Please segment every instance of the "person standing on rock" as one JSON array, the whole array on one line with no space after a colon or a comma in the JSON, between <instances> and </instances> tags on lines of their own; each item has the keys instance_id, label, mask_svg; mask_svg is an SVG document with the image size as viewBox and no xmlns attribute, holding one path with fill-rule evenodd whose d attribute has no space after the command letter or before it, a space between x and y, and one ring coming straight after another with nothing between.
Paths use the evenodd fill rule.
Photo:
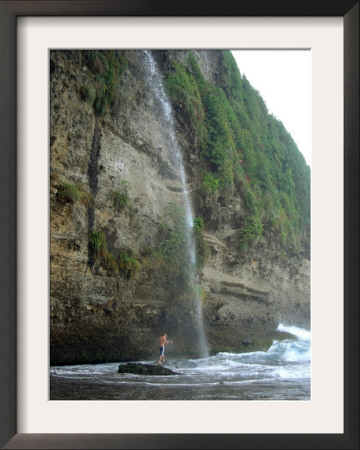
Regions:
<instances>
[{"instance_id":1,"label":"person standing on rock","mask_svg":"<svg viewBox=\"0 0 360 450\"><path fill-rule=\"evenodd\" d=\"M165 333L164 335L158 338L159 345L160 355L158 363L161 364L165 361L165 357L164 355L165 349L165 345L166 343L170 343L174 342L170 340L168 342L167 338L167 334Z\"/></svg>"}]
</instances>

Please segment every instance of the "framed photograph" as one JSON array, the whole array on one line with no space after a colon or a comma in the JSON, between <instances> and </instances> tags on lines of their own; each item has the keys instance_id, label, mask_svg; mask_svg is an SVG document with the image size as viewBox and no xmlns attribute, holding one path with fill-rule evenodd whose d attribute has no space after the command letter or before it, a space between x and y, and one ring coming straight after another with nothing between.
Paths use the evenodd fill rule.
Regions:
<instances>
[{"instance_id":1,"label":"framed photograph","mask_svg":"<svg viewBox=\"0 0 360 450\"><path fill-rule=\"evenodd\" d=\"M280 5L267 1L206 3L163 2L129 3L114 0L97 2L0 2L1 56L6 63L0 71L1 119L1 205L5 215L0 227L3 252L1 294L2 363L1 444L6 448L236 448L352 448L358 444L358 322L358 210L359 102L359 6L357 1L314 2L308 5L293 0ZM295 51L310 55L308 69L312 74L312 109L301 122L312 122L311 203L311 345L304 330L282 327L271 339L287 354L267 364L283 375L287 390L269 397L269 378L260 385L267 324L272 322L271 305L278 309L274 317L286 317L286 308L282 309L281 291L267 296L252 283L245 286L235 280L243 270L249 281L268 276L258 249L264 244L263 227L275 227L289 250L288 261L306 252L305 234L300 248L293 229L306 223L306 214L293 218L291 172L281 177L283 197L269 195L281 153L281 139L291 145L281 130L279 142L272 141L273 167L263 155L261 170L249 164L261 140L255 116L266 110L245 78L235 74L235 51ZM178 374L174 382L134 383L133 375L110 374L109 370L126 369L126 360L153 361L152 368L198 374L191 380ZM243 301L241 310L254 318L249 299L258 301L256 316L263 323L262 340L248 334L246 317L237 317L233 297ZM304 324L310 313L294 293L291 316ZM246 259L229 252L236 243L240 256L256 241L256 251L246 270ZM227 215L216 243L210 229L220 216ZM160 352L151 350L154 329L161 331ZM241 340L231 338L232 321L242 324ZM216 288L216 269L221 259L227 268ZM162 296L175 298L174 305L157 310ZM100 147L122 148L120 159L111 151L99 154ZM138 299L155 296L147 306L132 298L136 286ZM224 369L220 378L211 376L216 361ZM225 68L227 78L213 71L213 61ZM122 379L121 397L108 387ZM69 239L68 220L75 222L78 232ZM270 128L279 126L275 116L264 116ZM165 362L164 345L178 359ZM74 264L73 274L61 268L65 260ZM243 200L237 206L231 198L237 189ZM189 291L196 302L190 306L183 300ZM234 116L248 129L247 134L236 127ZM90 160L86 163L82 148L91 148ZM150 286L175 280L162 290ZM89 362L89 372L72 365ZM94 332L87 336L81 324L88 324ZM189 187L185 176L189 169L194 177ZM217 135L227 150L213 144ZM247 378L242 371L246 367L255 371ZM176 149L188 146L186 158ZM72 114L63 113L65 98ZM124 229L140 233L134 240ZM190 380L195 389L180 388ZM93 369L102 371L102 385ZM290 345L285 337L297 335ZM135 336L128 338L132 322ZM169 257L176 245L177 258ZM224 295L229 303L217 304ZM299 273L295 283L305 283ZM110 333L100 333L105 323ZM274 56L267 66L278 64ZM216 80L217 89L206 80ZM278 215L270 216L278 204ZM75 275L82 270L81 282ZM225 353L232 346L234 354Z\"/></svg>"}]
</instances>

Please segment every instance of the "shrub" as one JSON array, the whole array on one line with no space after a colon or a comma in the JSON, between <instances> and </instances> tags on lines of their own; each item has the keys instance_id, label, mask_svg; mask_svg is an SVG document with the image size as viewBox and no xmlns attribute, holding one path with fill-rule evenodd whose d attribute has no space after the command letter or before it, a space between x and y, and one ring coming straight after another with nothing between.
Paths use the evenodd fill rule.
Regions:
<instances>
[{"instance_id":1,"label":"shrub","mask_svg":"<svg viewBox=\"0 0 360 450\"><path fill-rule=\"evenodd\" d=\"M204 222L202 218L203 217L197 217L195 216L193 221L194 225L194 231L199 233L203 231L204 227Z\"/></svg>"},{"instance_id":2,"label":"shrub","mask_svg":"<svg viewBox=\"0 0 360 450\"><path fill-rule=\"evenodd\" d=\"M298 251L299 247L299 238L297 234L295 233L294 228L291 222L287 219L285 219L281 224L280 226L282 243L289 249L293 250Z\"/></svg>"},{"instance_id":3,"label":"shrub","mask_svg":"<svg viewBox=\"0 0 360 450\"><path fill-rule=\"evenodd\" d=\"M88 103L93 104L94 101L96 96L96 92L93 86L92 86L85 85L80 88L80 94L83 100L87 101Z\"/></svg>"},{"instance_id":4,"label":"shrub","mask_svg":"<svg viewBox=\"0 0 360 450\"><path fill-rule=\"evenodd\" d=\"M75 203L77 200L87 207L91 205L93 201L93 197L91 193L87 191L80 185L75 185L68 183L61 183L58 188L57 197L61 203L68 203L66 202ZM51 177L52 182L58 183L60 180L59 176L56 174L53 175Z\"/></svg>"},{"instance_id":5,"label":"shrub","mask_svg":"<svg viewBox=\"0 0 360 450\"><path fill-rule=\"evenodd\" d=\"M106 257L107 253L108 253L107 246L107 242L105 234L101 232L95 231L91 231L89 234L89 241L90 247L93 252L95 257L97 258L102 257Z\"/></svg>"},{"instance_id":6,"label":"shrub","mask_svg":"<svg viewBox=\"0 0 360 450\"><path fill-rule=\"evenodd\" d=\"M95 94L93 100L93 105L95 113L99 116L103 115L110 109L115 97L115 93L121 78L127 69L128 65L128 61L121 51L113 50L95 50L95 51L86 51L86 62L93 75L94 85L92 88ZM88 96L89 94L84 88L83 91L82 96ZM91 92L91 96L93 96L92 91Z\"/></svg>"},{"instance_id":7,"label":"shrub","mask_svg":"<svg viewBox=\"0 0 360 450\"><path fill-rule=\"evenodd\" d=\"M239 246L239 251L242 252L246 252L248 249L248 242L242 241L240 241Z\"/></svg>"},{"instance_id":8,"label":"shrub","mask_svg":"<svg viewBox=\"0 0 360 450\"><path fill-rule=\"evenodd\" d=\"M103 97L98 96L97 95L93 103L94 110L97 115L101 117L102 116L105 114L105 109L107 105L107 103Z\"/></svg>"},{"instance_id":9,"label":"shrub","mask_svg":"<svg viewBox=\"0 0 360 450\"><path fill-rule=\"evenodd\" d=\"M120 274L129 279L135 277L141 267L140 263L136 258L134 250L128 247L123 249L116 258L112 253L108 251L107 244L107 240L104 232L92 231L89 234L89 242L90 248L94 255L94 257L100 264L105 269L112 274Z\"/></svg>"},{"instance_id":10,"label":"shrub","mask_svg":"<svg viewBox=\"0 0 360 450\"><path fill-rule=\"evenodd\" d=\"M255 215L257 212L257 202L255 194L251 189L252 188L245 188L244 192L243 193L243 198L244 204L247 210L251 215Z\"/></svg>"},{"instance_id":11,"label":"shrub","mask_svg":"<svg viewBox=\"0 0 360 450\"><path fill-rule=\"evenodd\" d=\"M209 173L205 174L205 175L201 186L204 192L209 193L216 193L216 192L218 188L219 181L217 177L216 179L212 174Z\"/></svg>"},{"instance_id":12,"label":"shrub","mask_svg":"<svg viewBox=\"0 0 360 450\"><path fill-rule=\"evenodd\" d=\"M246 179L245 173L240 161L238 160L234 162L234 179L237 183L244 184Z\"/></svg>"},{"instance_id":13,"label":"shrub","mask_svg":"<svg viewBox=\"0 0 360 450\"><path fill-rule=\"evenodd\" d=\"M124 209L126 205L128 205L130 200L127 194L122 192L118 190L115 190L112 195L113 201L113 205L114 207L117 211L122 212Z\"/></svg>"},{"instance_id":14,"label":"shrub","mask_svg":"<svg viewBox=\"0 0 360 450\"><path fill-rule=\"evenodd\" d=\"M166 269L169 274L180 281L185 282L191 272L191 265L189 247L189 241L188 230L185 217L185 212L184 208L174 203L170 203L165 210L164 221L159 225L160 242L157 248L158 251L162 256L166 265Z\"/></svg>"},{"instance_id":15,"label":"shrub","mask_svg":"<svg viewBox=\"0 0 360 450\"><path fill-rule=\"evenodd\" d=\"M142 252L142 255L146 257L151 257L155 251L154 247L148 246L144 248Z\"/></svg>"},{"instance_id":16,"label":"shrub","mask_svg":"<svg viewBox=\"0 0 360 450\"><path fill-rule=\"evenodd\" d=\"M57 195L60 202L62 203L66 203L68 202L73 203L78 200L80 199L80 194L78 189L76 185L73 185L68 183L64 183L59 186Z\"/></svg>"},{"instance_id":17,"label":"shrub","mask_svg":"<svg viewBox=\"0 0 360 450\"><path fill-rule=\"evenodd\" d=\"M132 203L128 193L131 188L131 186L129 182L125 180L122 180L120 184L120 189L118 190L113 191L112 195L113 203L114 208L119 212L123 212L126 207L131 205Z\"/></svg>"},{"instance_id":18,"label":"shrub","mask_svg":"<svg viewBox=\"0 0 360 450\"><path fill-rule=\"evenodd\" d=\"M133 249L129 248L124 248L121 252L117 259L117 265L120 271L125 277L129 279L134 278L139 271L141 267L140 262L134 257L135 253Z\"/></svg>"},{"instance_id":19,"label":"shrub","mask_svg":"<svg viewBox=\"0 0 360 450\"><path fill-rule=\"evenodd\" d=\"M261 236L263 231L263 226L261 220L258 216L247 216L244 222L244 224L241 230L241 233L240 242L245 243L251 242L255 239Z\"/></svg>"},{"instance_id":20,"label":"shrub","mask_svg":"<svg viewBox=\"0 0 360 450\"><path fill-rule=\"evenodd\" d=\"M110 273L114 273L118 274L119 272L119 268L117 264L116 259L113 254L107 251L106 251L103 258L103 264L104 268L110 272Z\"/></svg>"},{"instance_id":21,"label":"shrub","mask_svg":"<svg viewBox=\"0 0 360 450\"><path fill-rule=\"evenodd\" d=\"M204 111L198 86L194 78L184 65L174 62L173 65L172 70L165 79L165 88L171 100L178 106L182 108L188 120L187 122L193 125L197 133L198 138L202 141L205 136L205 129L204 125L205 115Z\"/></svg>"},{"instance_id":22,"label":"shrub","mask_svg":"<svg viewBox=\"0 0 360 450\"><path fill-rule=\"evenodd\" d=\"M166 269L171 276L178 279L181 283L185 283L189 281L190 277L194 276L195 272L203 267L210 253L208 246L205 241L203 235L204 223L202 217L194 217L193 222L193 229L189 228L186 222L185 212L183 208L171 202L166 209L164 219L166 220L159 225L159 232L160 242L157 248L163 259L166 265ZM195 247L195 266L191 261L191 255L190 246L192 243Z\"/></svg>"}]
</instances>

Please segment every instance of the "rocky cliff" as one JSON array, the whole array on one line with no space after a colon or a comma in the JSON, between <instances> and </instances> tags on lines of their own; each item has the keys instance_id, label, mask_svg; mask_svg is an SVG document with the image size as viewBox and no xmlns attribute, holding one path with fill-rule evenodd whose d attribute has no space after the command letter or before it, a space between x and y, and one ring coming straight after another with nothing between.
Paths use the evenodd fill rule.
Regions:
<instances>
[{"instance_id":1,"label":"rocky cliff","mask_svg":"<svg viewBox=\"0 0 360 450\"><path fill-rule=\"evenodd\" d=\"M199 356L198 310L188 286L184 286L183 261L174 254L171 265L161 252L165 237L177 229L179 218L174 213L175 206L184 203L178 167L169 148L169 136L150 82L150 69L143 51L114 52L106 58L83 51L52 51L50 57L50 309L51 365L93 362L137 360L157 357L156 338L166 331L173 342L170 353L174 356ZM302 241L296 252L288 250L270 229L243 249L238 248L242 227L248 214L240 190L224 196L203 189L204 163L201 143L180 102L173 102L175 136L182 153L188 190L196 217L201 218L200 252L204 257L195 275L197 296L201 300L205 330L210 352L267 349L274 338L281 339L283 334L275 330L280 322L310 327L310 273L309 244ZM193 53L205 79L216 84L222 69L221 51L198 51ZM166 76L175 62L183 63L188 55L185 51L152 52L161 75ZM117 77L110 62L114 61Z\"/></svg>"}]
</instances>

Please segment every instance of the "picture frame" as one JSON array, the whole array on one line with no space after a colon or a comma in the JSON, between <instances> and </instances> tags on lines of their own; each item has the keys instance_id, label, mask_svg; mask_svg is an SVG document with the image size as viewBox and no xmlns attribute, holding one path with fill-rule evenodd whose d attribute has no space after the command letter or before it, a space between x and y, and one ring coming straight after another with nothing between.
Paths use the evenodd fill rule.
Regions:
<instances>
[{"instance_id":1,"label":"picture frame","mask_svg":"<svg viewBox=\"0 0 360 450\"><path fill-rule=\"evenodd\" d=\"M359 405L358 400L359 374L359 285L358 281L359 177L359 1L328 0L305 2L299 0L281 1L267 0L233 1L229 0L201 2L150 0L146 2L114 0L102 1L9 1L0 1L0 52L2 64L0 71L0 139L2 150L0 154L0 201L3 218L0 222L1 250L2 248L0 295L2 310L0 318L0 353L2 365L0 389L1 406L0 411L0 444L6 448L262 448L359 448ZM16 240L17 220L16 201L16 17L39 16L215 16L342 16L344 20L344 136L344 286L344 338L345 344L344 355L344 434L326 434L271 434L225 434L191 434L37 434L17 434L16 423L16 295L17 291L16 280L17 245Z\"/></svg>"}]
</instances>

